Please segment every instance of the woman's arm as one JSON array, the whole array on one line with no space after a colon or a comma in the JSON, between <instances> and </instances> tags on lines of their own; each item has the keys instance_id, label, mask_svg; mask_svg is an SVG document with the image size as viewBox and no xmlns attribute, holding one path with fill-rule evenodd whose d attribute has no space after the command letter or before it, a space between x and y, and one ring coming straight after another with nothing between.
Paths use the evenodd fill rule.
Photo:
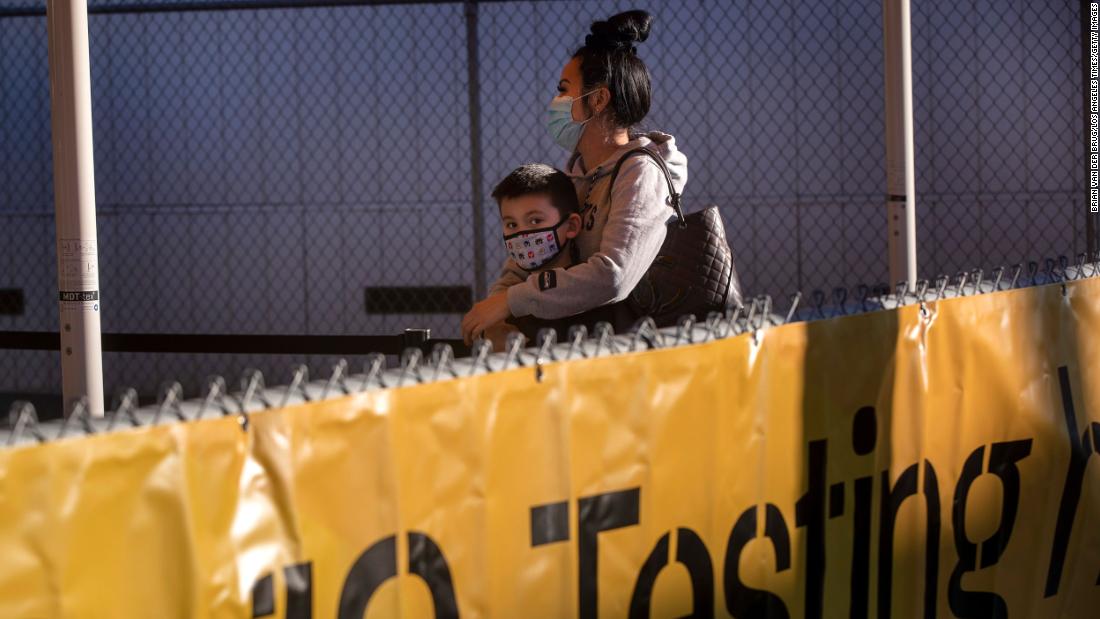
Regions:
<instances>
[{"instance_id":1,"label":"woman's arm","mask_svg":"<svg viewBox=\"0 0 1100 619\"><path fill-rule=\"evenodd\" d=\"M585 262L566 269L558 268L531 276L507 289L508 307L513 316L533 315L539 318L552 319L570 316L596 307L624 299L638 282L656 257L666 233L665 223L674 212L667 204L668 188L660 168L649 157L634 157L624 163L613 187L608 216L600 241L600 249Z\"/></svg>"}]
</instances>

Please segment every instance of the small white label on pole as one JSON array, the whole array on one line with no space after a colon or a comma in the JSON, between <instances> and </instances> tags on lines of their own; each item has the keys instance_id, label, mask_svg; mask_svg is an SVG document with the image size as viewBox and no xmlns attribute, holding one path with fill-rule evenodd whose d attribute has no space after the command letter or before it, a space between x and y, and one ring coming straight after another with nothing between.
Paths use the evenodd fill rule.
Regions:
<instances>
[{"instance_id":1,"label":"small white label on pole","mask_svg":"<svg viewBox=\"0 0 1100 619\"><path fill-rule=\"evenodd\" d=\"M97 244L95 240L65 239L60 239L58 243L58 249L61 271L61 289L65 291L98 291L98 283ZM62 297L62 301L69 300Z\"/></svg>"}]
</instances>

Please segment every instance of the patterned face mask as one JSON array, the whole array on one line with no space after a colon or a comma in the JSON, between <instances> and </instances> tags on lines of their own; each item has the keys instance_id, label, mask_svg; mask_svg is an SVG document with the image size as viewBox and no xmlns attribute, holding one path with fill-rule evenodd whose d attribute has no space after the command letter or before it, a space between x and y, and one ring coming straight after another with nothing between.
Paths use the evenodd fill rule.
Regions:
<instances>
[{"instance_id":1,"label":"patterned face mask","mask_svg":"<svg viewBox=\"0 0 1100 619\"><path fill-rule=\"evenodd\" d=\"M554 259L561 251L565 244L558 239L558 230L569 218L565 218L554 226L519 232L503 237L508 255L514 259L521 268L527 271L534 271Z\"/></svg>"}]
</instances>

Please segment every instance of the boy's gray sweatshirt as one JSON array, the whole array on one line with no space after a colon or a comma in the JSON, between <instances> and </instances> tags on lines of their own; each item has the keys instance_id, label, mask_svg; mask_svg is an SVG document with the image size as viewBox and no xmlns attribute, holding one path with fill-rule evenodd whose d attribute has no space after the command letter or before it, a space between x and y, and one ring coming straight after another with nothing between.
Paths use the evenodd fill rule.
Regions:
<instances>
[{"instance_id":1,"label":"boy's gray sweatshirt","mask_svg":"<svg viewBox=\"0 0 1100 619\"><path fill-rule=\"evenodd\" d=\"M570 316L603 305L624 299L636 285L655 258L665 238L667 221L674 213L669 203L667 184L658 165L646 155L633 155L622 165L609 200L610 175L621 156L630 149L644 145L663 157L678 193L687 181L687 157L677 150L673 136L657 131L636 137L594 168L585 170L578 158L568 171L574 182L581 207L582 230L574 240L579 261L571 267L532 274L522 270L512 258L507 259L497 280L489 289L490 295L506 290L509 309L514 317L533 315L538 318L553 319Z\"/></svg>"}]
</instances>

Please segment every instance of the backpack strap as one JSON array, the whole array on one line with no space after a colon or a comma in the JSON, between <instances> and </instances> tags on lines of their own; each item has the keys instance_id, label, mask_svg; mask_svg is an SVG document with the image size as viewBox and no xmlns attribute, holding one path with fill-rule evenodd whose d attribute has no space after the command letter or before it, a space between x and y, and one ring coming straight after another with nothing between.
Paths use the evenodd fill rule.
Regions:
<instances>
[{"instance_id":1,"label":"backpack strap","mask_svg":"<svg viewBox=\"0 0 1100 619\"><path fill-rule=\"evenodd\" d=\"M674 210L681 228L686 227L686 220L681 207L680 194L676 192L670 173L665 162L661 156L646 147L637 147L626 152L617 162L612 172L608 192L609 201L615 181L622 166L627 159L637 154L646 155L653 159L662 172L668 186L669 194L667 202Z\"/></svg>"}]
</instances>

